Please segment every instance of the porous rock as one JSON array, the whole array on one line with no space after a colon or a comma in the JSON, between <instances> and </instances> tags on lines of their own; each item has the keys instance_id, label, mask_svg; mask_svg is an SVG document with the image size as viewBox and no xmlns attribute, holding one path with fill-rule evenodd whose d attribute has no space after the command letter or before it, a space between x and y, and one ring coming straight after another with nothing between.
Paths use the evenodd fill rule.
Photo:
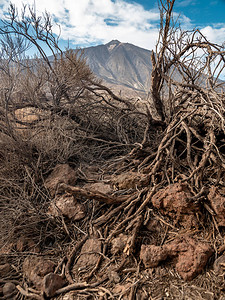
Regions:
<instances>
[{"instance_id":1,"label":"porous rock","mask_svg":"<svg viewBox=\"0 0 225 300\"><path fill-rule=\"evenodd\" d=\"M211 246L206 243L196 241L196 240L188 236L183 236L185 237L178 238L171 242L167 244L162 246L148 245L142 245L141 247L140 258L143 262L146 268L153 267L157 267L160 262L164 261L169 258L174 259L175 263L175 267L177 271L184 280L191 280L198 274L203 270L209 258L213 253Z\"/></svg>"},{"instance_id":2,"label":"porous rock","mask_svg":"<svg viewBox=\"0 0 225 300\"><path fill-rule=\"evenodd\" d=\"M49 214L55 217L59 216L61 212L61 214L71 220L76 221L80 220L85 217L85 206L77 201L74 197L73 195L68 194L64 194L62 195L57 195L50 205L49 208Z\"/></svg>"},{"instance_id":3,"label":"porous rock","mask_svg":"<svg viewBox=\"0 0 225 300\"><path fill-rule=\"evenodd\" d=\"M43 283L42 287L44 294L48 297L53 297L58 289L62 288L65 284L66 283L64 279L60 275L52 273L50 273L43 277Z\"/></svg>"},{"instance_id":4,"label":"porous rock","mask_svg":"<svg viewBox=\"0 0 225 300\"><path fill-rule=\"evenodd\" d=\"M67 164L57 164L51 173L47 178L45 181L45 186L49 191L51 195L52 196L53 196L57 193L57 189L59 185L59 184L64 183L70 185L74 185L76 182L77 178L75 170L74 170Z\"/></svg>"},{"instance_id":5,"label":"porous rock","mask_svg":"<svg viewBox=\"0 0 225 300\"><path fill-rule=\"evenodd\" d=\"M164 261L168 256L168 250L163 247L152 245L142 245L141 247L140 258L143 262L146 268L150 268L156 267L158 266L160 262Z\"/></svg>"},{"instance_id":6,"label":"porous rock","mask_svg":"<svg viewBox=\"0 0 225 300\"><path fill-rule=\"evenodd\" d=\"M209 244L197 241L190 237L185 237L182 239L178 239L176 240L168 246L168 250L170 253L170 257L173 253L177 252L178 258L176 265L176 270L184 280L191 280L198 274L203 270L207 263L209 258L213 253L212 247Z\"/></svg>"},{"instance_id":7,"label":"porous rock","mask_svg":"<svg viewBox=\"0 0 225 300\"><path fill-rule=\"evenodd\" d=\"M191 199L192 196L187 185L183 183L176 183L168 186L160 190L155 194L153 195L152 199L152 203L155 208L159 209L162 214L170 216L173 220L175 224L179 221L181 223L186 227L197 226L197 220L195 216L195 213L198 209Z\"/></svg>"}]
</instances>

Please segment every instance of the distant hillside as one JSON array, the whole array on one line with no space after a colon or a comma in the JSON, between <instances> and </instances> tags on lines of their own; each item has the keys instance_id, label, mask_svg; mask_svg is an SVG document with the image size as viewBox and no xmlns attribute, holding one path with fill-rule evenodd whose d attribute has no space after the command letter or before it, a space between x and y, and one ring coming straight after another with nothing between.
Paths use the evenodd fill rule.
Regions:
<instances>
[{"instance_id":1,"label":"distant hillside","mask_svg":"<svg viewBox=\"0 0 225 300\"><path fill-rule=\"evenodd\" d=\"M107 44L86 48L84 50L84 56L86 59L88 64L95 74L106 82L106 83L121 86L125 86L128 88L135 89L138 91L145 91L149 89L150 83L150 76L152 68L150 57L151 51L144 49L128 43L121 43L117 40L113 40Z\"/></svg>"}]
</instances>

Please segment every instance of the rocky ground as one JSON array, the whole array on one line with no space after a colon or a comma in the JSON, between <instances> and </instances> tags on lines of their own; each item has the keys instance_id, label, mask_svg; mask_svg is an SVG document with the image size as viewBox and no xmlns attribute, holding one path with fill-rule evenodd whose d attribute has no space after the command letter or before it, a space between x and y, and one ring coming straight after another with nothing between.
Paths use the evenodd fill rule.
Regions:
<instances>
[{"instance_id":1,"label":"rocky ground","mask_svg":"<svg viewBox=\"0 0 225 300\"><path fill-rule=\"evenodd\" d=\"M224 189L213 186L209 189L207 201L202 203L194 194L188 183L179 181L163 187L154 193L148 189L149 175L132 171L128 171L117 174L111 171L107 172L100 167L90 166L74 169L67 164L58 164L45 179L45 186L52 200L44 205L49 219L49 227L53 219L58 222L59 237L55 230L47 236L43 227L43 241L32 237L32 232L22 234L12 243L7 243L1 248L0 281L1 287L0 291L2 299L111 299L224 299L224 291L225 245L223 241L223 228L225 224L225 202ZM147 203L145 213L139 215L140 207ZM135 197L137 190L139 197Z\"/></svg>"}]
</instances>

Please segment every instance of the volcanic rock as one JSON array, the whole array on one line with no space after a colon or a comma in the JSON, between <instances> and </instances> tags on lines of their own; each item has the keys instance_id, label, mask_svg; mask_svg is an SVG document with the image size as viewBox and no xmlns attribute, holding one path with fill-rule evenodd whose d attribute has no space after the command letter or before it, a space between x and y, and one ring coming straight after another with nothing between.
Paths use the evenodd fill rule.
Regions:
<instances>
[{"instance_id":1,"label":"volcanic rock","mask_svg":"<svg viewBox=\"0 0 225 300\"><path fill-rule=\"evenodd\" d=\"M52 297L54 296L56 291L64 286L66 282L65 281L62 277L62 276L52 273L48 273L43 279L43 290L44 294L48 297Z\"/></svg>"},{"instance_id":2,"label":"volcanic rock","mask_svg":"<svg viewBox=\"0 0 225 300\"><path fill-rule=\"evenodd\" d=\"M191 280L198 274L202 271L206 264L209 258L213 253L212 248L208 244L197 241L191 237L187 236L183 236L185 237L175 239L175 240L163 246L147 245L142 245L141 247L140 258L143 262L146 268L152 267L156 267L163 261L169 258L175 262L175 267L177 271L184 280Z\"/></svg>"},{"instance_id":3,"label":"volcanic rock","mask_svg":"<svg viewBox=\"0 0 225 300\"><path fill-rule=\"evenodd\" d=\"M186 227L197 226L197 220L195 216L195 212L199 209L192 201L191 198L192 196L187 185L182 183L175 183L164 188L158 191L152 198L152 202L153 206L160 210L161 214L167 215L171 217L175 224L178 222L182 223Z\"/></svg>"},{"instance_id":4,"label":"volcanic rock","mask_svg":"<svg viewBox=\"0 0 225 300\"><path fill-rule=\"evenodd\" d=\"M43 257L27 257L24 261L23 266L23 270L24 274L30 282L31 282L35 285L37 289L41 289L42 287L42 280L44 276L54 271L55 264L52 261L44 259Z\"/></svg>"},{"instance_id":5,"label":"volcanic rock","mask_svg":"<svg viewBox=\"0 0 225 300\"><path fill-rule=\"evenodd\" d=\"M126 189L134 189L138 187L142 187L148 185L149 181L149 176L145 174L138 173L132 172L129 172L125 173L115 176L111 179L111 183L114 188L115 189L119 190Z\"/></svg>"},{"instance_id":6,"label":"volcanic rock","mask_svg":"<svg viewBox=\"0 0 225 300\"><path fill-rule=\"evenodd\" d=\"M168 255L168 250L163 247L152 245L142 245L141 247L140 258L143 262L146 268L152 267L150 268L156 267L160 264L159 263L167 259Z\"/></svg>"},{"instance_id":7,"label":"volcanic rock","mask_svg":"<svg viewBox=\"0 0 225 300\"><path fill-rule=\"evenodd\" d=\"M49 214L55 217L59 216L61 212L61 214L69 219L76 221L80 220L85 217L85 208L83 204L77 202L73 195L68 194L64 194L62 195L57 195L50 205L49 208Z\"/></svg>"},{"instance_id":8,"label":"volcanic rock","mask_svg":"<svg viewBox=\"0 0 225 300\"><path fill-rule=\"evenodd\" d=\"M101 252L101 244L102 244L100 240L94 238L88 239L84 244L81 249L81 252L79 258L77 262L74 266L72 271L74 275L79 274L77 273L82 273L82 270L88 270L94 267L96 264L99 258L99 254L97 254Z\"/></svg>"}]
</instances>

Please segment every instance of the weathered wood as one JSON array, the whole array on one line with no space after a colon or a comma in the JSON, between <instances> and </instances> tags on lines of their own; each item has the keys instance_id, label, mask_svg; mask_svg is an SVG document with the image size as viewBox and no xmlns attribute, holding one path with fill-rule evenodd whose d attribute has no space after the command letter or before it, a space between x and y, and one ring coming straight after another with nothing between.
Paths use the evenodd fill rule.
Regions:
<instances>
[{"instance_id":1,"label":"weathered wood","mask_svg":"<svg viewBox=\"0 0 225 300\"><path fill-rule=\"evenodd\" d=\"M123 201L127 200L128 196L125 196L115 197L98 192L95 192L78 187L72 186L63 183L59 185L59 190L63 190L73 195L77 196L81 196L87 198L87 199L91 199L108 204L115 204L125 202Z\"/></svg>"}]
</instances>

